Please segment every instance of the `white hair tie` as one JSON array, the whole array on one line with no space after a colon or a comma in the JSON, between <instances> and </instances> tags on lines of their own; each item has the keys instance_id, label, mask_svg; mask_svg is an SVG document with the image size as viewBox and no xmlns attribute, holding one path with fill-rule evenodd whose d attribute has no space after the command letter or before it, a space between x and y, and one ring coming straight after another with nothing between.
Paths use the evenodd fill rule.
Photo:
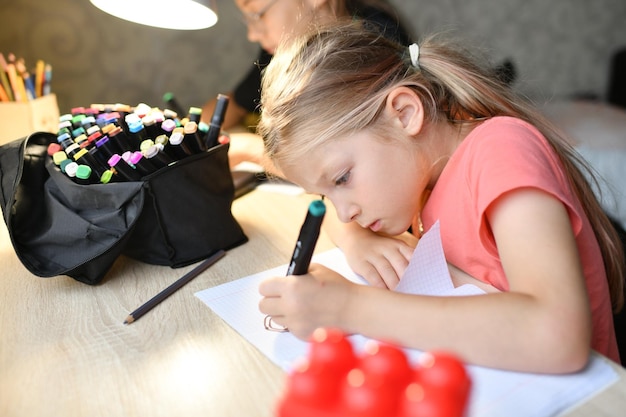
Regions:
<instances>
[{"instance_id":1,"label":"white hair tie","mask_svg":"<svg viewBox=\"0 0 626 417\"><path fill-rule=\"evenodd\" d=\"M417 69L419 69L419 47L416 43L412 43L414 44L409 45L409 51L412 65Z\"/></svg>"}]
</instances>

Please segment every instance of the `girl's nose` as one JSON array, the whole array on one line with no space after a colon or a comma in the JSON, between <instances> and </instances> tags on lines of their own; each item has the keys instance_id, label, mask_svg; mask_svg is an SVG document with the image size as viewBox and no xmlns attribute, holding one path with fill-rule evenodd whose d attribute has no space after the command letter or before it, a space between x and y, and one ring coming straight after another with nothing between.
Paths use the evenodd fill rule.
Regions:
<instances>
[{"instance_id":1,"label":"girl's nose","mask_svg":"<svg viewBox=\"0 0 626 417\"><path fill-rule=\"evenodd\" d=\"M359 208L355 205L351 204L340 204L340 207L335 206L337 210L337 214L340 221L344 223L348 223L355 220L359 216L360 212Z\"/></svg>"},{"instance_id":2,"label":"girl's nose","mask_svg":"<svg viewBox=\"0 0 626 417\"><path fill-rule=\"evenodd\" d=\"M256 43L260 41L260 31L256 29L253 25L248 25L247 28L247 39L252 43Z\"/></svg>"}]
</instances>

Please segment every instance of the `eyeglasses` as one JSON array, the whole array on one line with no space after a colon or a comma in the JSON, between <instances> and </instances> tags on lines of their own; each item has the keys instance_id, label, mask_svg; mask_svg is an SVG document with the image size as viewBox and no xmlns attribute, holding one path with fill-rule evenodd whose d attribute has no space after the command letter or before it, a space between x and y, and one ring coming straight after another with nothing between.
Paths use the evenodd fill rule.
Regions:
<instances>
[{"instance_id":1,"label":"eyeglasses","mask_svg":"<svg viewBox=\"0 0 626 417\"><path fill-rule=\"evenodd\" d=\"M269 11L272 6L278 2L278 0L270 0L265 6L258 11L254 13L248 12L243 12L242 17L245 24L249 26L258 26L265 14Z\"/></svg>"}]
</instances>

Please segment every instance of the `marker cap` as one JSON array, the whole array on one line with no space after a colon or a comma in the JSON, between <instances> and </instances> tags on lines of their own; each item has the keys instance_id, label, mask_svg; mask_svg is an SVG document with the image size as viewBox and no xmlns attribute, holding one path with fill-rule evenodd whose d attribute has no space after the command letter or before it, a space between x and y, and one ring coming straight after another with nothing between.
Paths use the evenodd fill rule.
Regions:
<instances>
[{"instance_id":1,"label":"marker cap","mask_svg":"<svg viewBox=\"0 0 626 417\"><path fill-rule=\"evenodd\" d=\"M155 144L163 145L167 144L169 139L167 135L163 134L164 135L160 135L155 138Z\"/></svg>"},{"instance_id":2,"label":"marker cap","mask_svg":"<svg viewBox=\"0 0 626 417\"><path fill-rule=\"evenodd\" d=\"M80 145L88 139L87 135L83 133L78 136L74 138L74 142Z\"/></svg>"},{"instance_id":3,"label":"marker cap","mask_svg":"<svg viewBox=\"0 0 626 417\"><path fill-rule=\"evenodd\" d=\"M193 121L188 121L185 125L183 129L183 132L186 134L191 134L196 132L198 127L197 123Z\"/></svg>"},{"instance_id":4,"label":"marker cap","mask_svg":"<svg viewBox=\"0 0 626 417\"><path fill-rule=\"evenodd\" d=\"M179 116L178 115L174 110L168 109L164 109L163 112L164 117L167 119L175 119Z\"/></svg>"},{"instance_id":5,"label":"marker cap","mask_svg":"<svg viewBox=\"0 0 626 417\"><path fill-rule=\"evenodd\" d=\"M72 161L65 166L65 172L68 176L72 178L76 176L76 173L79 165L75 162Z\"/></svg>"},{"instance_id":6,"label":"marker cap","mask_svg":"<svg viewBox=\"0 0 626 417\"><path fill-rule=\"evenodd\" d=\"M80 166L79 164L76 170L76 178L87 180L91 175L92 171L90 167L86 165L81 164Z\"/></svg>"},{"instance_id":7,"label":"marker cap","mask_svg":"<svg viewBox=\"0 0 626 417\"><path fill-rule=\"evenodd\" d=\"M60 167L61 163L65 160L68 160L67 156L64 151L60 151L56 152L52 155L54 164Z\"/></svg>"},{"instance_id":8,"label":"marker cap","mask_svg":"<svg viewBox=\"0 0 626 417\"><path fill-rule=\"evenodd\" d=\"M61 145L58 143L52 143L48 145L47 151L48 155L52 156L53 155L57 152L61 151L62 149Z\"/></svg>"},{"instance_id":9,"label":"marker cap","mask_svg":"<svg viewBox=\"0 0 626 417\"><path fill-rule=\"evenodd\" d=\"M134 113L130 113L125 116L125 122L128 124L132 124L137 122L141 122L141 119L138 114Z\"/></svg>"},{"instance_id":10,"label":"marker cap","mask_svg":"<svg viewBox=\"0 0 626 417\"><path fill-rule=\"evenodd\" d=\"M131 155L132 156L134 151L124 151L126 152L122 153L121 157L125 162L129 163L131 159Z\"/></svg>"},{"instance_id":11,"label":"marker cap","mask_svg":"<svg viewBox=\"0 0 626 417\"><path fill-rule=\"evenodd\" d=\"M102 134L99 130L93 133L94 134L89 135L87 139L90 144L95 142L96 144L103 136Z\"/></svg>"},{"instance_id":12,"label":"marker cap","mask_svg":"<svg viewBox=\"0 0 626 417\"><path fill-rule=\"evenodd\" d=\"M64 114L59 117L59 123L64 122L71 122L73 115L69 114Z\"/></svg>"},{"instance_id":13,"label":"marker cap","mask_svg":"<svg viewBox=\"0 0 626 417\"><path fill-rule=\"evenodd\" d=\"M60 162L59 167L63 173L66 173L66 167L70 164L74 162L68 158L66 158Z\"/></svg>"},{"instance_id":14,"label":"marker cap","mask_svg":"<svg viewBox=\"0 0 626 417\"><path fill-rule=\"evenodd\" d=\"M72 156L81 149L79 145L75 143L73 143L65 149L65 151L68 156Z\"/></svg>"},{"instance_id":15,"label":"marker cap","mask_svg":"<svg viewBox=\"0 0 626 417\"><path fill-rule=\"evenodd\" d=\"M128 162L132 163L133 165L137 165L144 157L142 153L138 151L134 152L129 156Z\"/></svg>"},{"instance_id":16,"label":"marker cap","mask_svg":"<svg viewBox=\"0 0 626 417\"><path fill-rule=\"evenodd\" d=\"M181 131L174 131L170 137L168 143L172 144L173 145L179 145L181 144L184 137L184 135L181 128Z\"/></svg>"},{"instance_id":17,"label":"marker cap","mask_svg":"<svg viewBox=\"0 0 626 417\"><path fill-rule=\"evenodd\" d=\"M72 124L75 126L81 126L82 120L85 119L86 116L83 114L78 114L80 115L75 115L72 119Z\"/></svg>"},{"instance_id":18,"label":"marker cap","mask_svg":"<svg viewBox=\"0 0 626 417\"><path fill-rule=\"evenodd\" d=\"M177 126L175 121L171 119L165 119L161 124L161 129L166 132L172 132Z\"/></svg>"},{"instance_id":19,"label":"marker cap","mask_svg":"<svg viewBox=\"0 0 626 417\"><path fill-rule=\"evenodd\" d=\"M85 149L81 149L73 155L73 159L76 161L80 158L87 154L89 152Z\"/></svg>"},{"instance_id":20,"label":"marker cap","mask_svg":"<svg viewBox=\"0 0 626 417\"><path fill-rule=\"evenodd\" d=\"M155 124L156 122L155 118L153 117L151 113L150 113L148 114L147 114L143 117L142 122L144 126L151 126Z\"/></svg>"},{"instance_id":21,"label":"marker cap","mask_svg":"<svg viewBox=\"0 0 626 417\"><path fill-rule=\"evenodd\" d=\"M140 103L135 107L134 112L137 116L141 118L147 115L151 110L152 109L148 104L144 103Z\"/></svg>"},{"instance_id":22,"label":"marker cap","mask_svg":"<svg viewBox=\"0 0 626 417\"><path fill-rule=\"evenodd\" d=\"M81 124L84 128L85 126L86 125L92 125L96 123L95 117L91 116L86 116L81 120Z\"/></svg>"},{"instance_id":23,"label":"marker cap","mask_svg":"<svg viewBox=\"0 0 626 417\"><path fill-rule=\"evenodd\" d=\"M58 128L59 130L64 128L71 129L72 127L72 125L71 120L64 120L59 123Z\"/></svg>"},{"instance_id":24,"label":"marker cap","mask_svg":"<svg viewBox=\"0 0 626 417\"><path fill-rule=\"evenodd\" d=\"M136 122L132 122L128 124L128 128L130 133L135 133L139 132L144 129L144 126L142 122L140 121Z\"/></svg>"},{"instance_id":25,"label":"marker cap","mask_svg":"<svg viewBox=\"0 0 626 417\"><path fill-rule=\"evenodd\" d=\"M70 134L68 133L61 133L57 138L57 142L61 143L62 142L65 140L70 139L72 139Z\"/></svg>"},{"instance_id":26,"label":"marker cap","mask_svg":"<svg viewBox=\"0 0 626 417\"><path fill-rule=\"evenodd\" d=\"M315 200L310 203L309 207L309 211L313 216L318 217L325 215L326 211L326 207L323 201L321 200Z\"/></svg>"},{"instance_id":27,"label":"marker cap","mask_svg":"<svg viewBox=\"0 0 626 417\"><path fill-rule=\"evenodd\" d=\"M104 184L106 184L110 183L113 178L113 172L109 169L110 170L105 170L100 179L100 182Z\"/></svg>"},{"instance_id":28,"label":"marker cap","mask_svg":"<svg viewBox=\"0 0 626 417\"><path fill-rule=\"evenodd\" d=\"M140 150L143 151L144 151L154 145L154 141L151 139L147 139L143 141L142 141L140 145Z\"/></svg>"},{"instance_id":29,"label":"marker cap","mask_svg":"<svg viewBox=\"0 0 626 417\"><path fill-rule=\"evenodd\" d=\"M90 136L97 132L100 132L100 127L96 125L89 127L86 131L87 135Z\"/></svg>"},{"instance_id":30,"label":"marker cap","mask_svg":"<svg viewBox=\"0 0 626 417\"><path fill-rule=\"evenodd\" d=\"M116 128L122 129L112 123L108 123L101 128L101 130L103 134L107 134L114 130Z\"/></svg>"}]
</instances>

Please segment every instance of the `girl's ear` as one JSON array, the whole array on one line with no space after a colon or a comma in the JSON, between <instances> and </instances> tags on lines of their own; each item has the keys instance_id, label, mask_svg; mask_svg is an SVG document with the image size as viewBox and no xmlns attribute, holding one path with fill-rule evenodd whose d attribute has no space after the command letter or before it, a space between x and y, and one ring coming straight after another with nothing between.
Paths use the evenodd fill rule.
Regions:
<instances>
[{"instance_id":1,"label":"girl's ear","mask_svg":"<svg viewBox=\"0 0 626 417\"><path fill-rule=\"evenodd\" d=\"M421 100L414 91L407 87L398 87L391 92L387 97L385 107L385 113L393 123L398 123L411 137L416 135L422 130L424 119L424 108Z\"/></svg>"}]
</instances>

